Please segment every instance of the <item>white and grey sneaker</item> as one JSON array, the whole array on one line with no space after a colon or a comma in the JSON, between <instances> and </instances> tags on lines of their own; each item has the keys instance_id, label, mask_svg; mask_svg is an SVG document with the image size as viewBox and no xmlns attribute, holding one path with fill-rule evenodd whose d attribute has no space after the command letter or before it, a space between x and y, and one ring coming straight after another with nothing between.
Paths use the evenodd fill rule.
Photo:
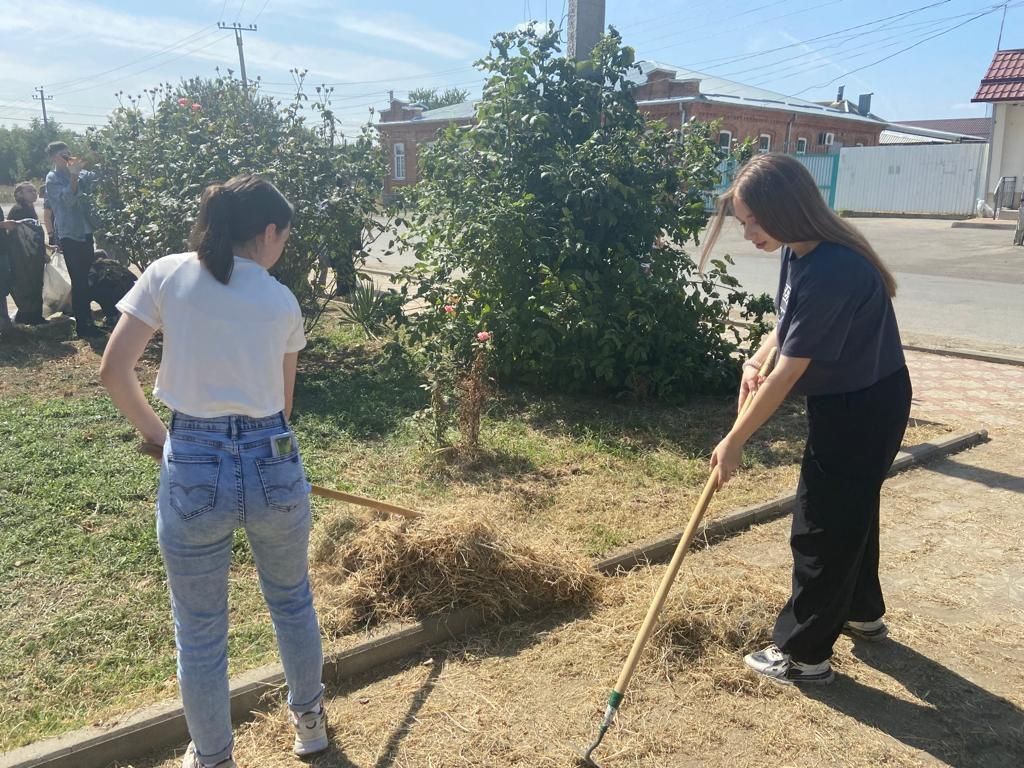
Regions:
<instances>
[{"instance_id":1,"label":"white and grey sneaker","mask_svg":"<svg viewBox=\"0 0 1024 768\"><path fill-rule=\"evenodd\" d=\"M743 660L747 666L756 672L774 681L784 685L801 684L827 684L833 682L834 674L828 660L818 664L809 664L793 661L788 654L783 653L776 645L772 644L763 650L746 655Z\"/></svg>"},{"instance_id":2,"label":"white and grey sneaker","mask_svg":"<svg viewBox=\"0 0 1024 768\"><path fill-rule=\"evenodd\" d=\"M292 712L292 722L295 729L294 754L301 756L309 755L324 751L329 747L326 725L326 714L321 701L317 710L298 715Z\"/></svg>"},{"instance_id":3,"label":"white and grey sneaker","mask_svg":"<svg viewBox=\"0 0 1024 768\"><path fill-rule=\"evenodd\" d=\"M211 767L204 764L196 753L194 744L190 743L186 751L181 768L237 768L236 763L230 758Z\"/></svg>"},{"instance_id":4,"label":"white and grey sneaker","mask_svg":"<svg viewBox=\"0 0 1024 768\"><path fill-rule=\"evenodd\" d=\"M861 640L871 642L876 642L885 639L888 635L888 629L883 620L880 618L876 620L867 622L855 621L848 621L843 624L842 632L856 640Z\"/></svg>"}]
</instances>

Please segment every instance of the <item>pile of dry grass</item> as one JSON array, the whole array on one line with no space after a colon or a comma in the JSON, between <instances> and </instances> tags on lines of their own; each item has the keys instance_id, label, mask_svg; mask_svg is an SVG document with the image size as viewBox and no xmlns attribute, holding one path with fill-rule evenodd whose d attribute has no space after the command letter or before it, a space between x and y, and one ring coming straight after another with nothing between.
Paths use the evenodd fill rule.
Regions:
<instances>
[{"instance_id":1,"label":"pile of dry grass","mask_svg":"<svg viewBox=\"0 0 1024 768\"><path fill-rule=\"evenodd\" d=\"M660 660L671 674L683 674L696 685L710 689L752 693L761 689L752 676L742 674L742 656L770 644L773 626L778 612L788 597L788 592L777 571L738 565L733 568L717 567L710 571L705 568L687 573L681 577L655 631L654 640L661 652Z\"/></svg>"},{"instance_id":2,"label":"pile of dry grass","mask_svg":"<svg viewBox=\"0 0 1024 768\"><path fill-rule=\"evenodd\" d=\"M595 599L601 579L586 562L554 547L526 546L482 519L459 515L435 516L410 521L394 520L375 521L353 535L339 518L327 518L314 534L312 578L321 621L326 631L337 636L361 625L366 627L392 621L412 620L461 608L474 608L491 617L505 616L553 605L585 605ZM339 545L335 535L345 537Z\"/></svg>"}]
</instances>

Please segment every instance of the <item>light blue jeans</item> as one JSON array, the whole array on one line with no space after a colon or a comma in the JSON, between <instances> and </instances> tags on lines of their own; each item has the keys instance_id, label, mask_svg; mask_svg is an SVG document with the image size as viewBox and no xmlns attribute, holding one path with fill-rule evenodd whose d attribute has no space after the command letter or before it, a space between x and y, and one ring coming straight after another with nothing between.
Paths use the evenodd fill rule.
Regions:
<instances>
[{"instance_id":1,"label":"light blue jeans","mask_svg":"<svg viewBox=\"0 0 1024 768\"><path fill-rule=\"evenodd\" d=\"M233 746L227 666L228 610L228 580L234 528L244 527L253 554L262 591L272 618L288 686L290 709L299 714L316 709L323 694L321 638L308 578L308 543L311 524L308 483L297 448L272 457L270 437L290 431L282 414L264 418L233 416L203 419L175 413L172 418L161 471L157 508L157 535L168 578L175 628L178 679L189 732L203 764L211 767L230 757Z\"/></svg>"}]
</instances>

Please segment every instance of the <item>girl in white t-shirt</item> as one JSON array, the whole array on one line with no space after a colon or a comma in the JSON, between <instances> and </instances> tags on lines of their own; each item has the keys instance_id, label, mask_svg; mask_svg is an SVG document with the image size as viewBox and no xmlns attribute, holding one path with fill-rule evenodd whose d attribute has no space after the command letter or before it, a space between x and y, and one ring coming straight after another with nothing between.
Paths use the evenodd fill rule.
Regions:
<instances>
[{"instance_id":1,"label":"girl in white t-shirt","mask_svg":"<svg viewBox=\"0 0 1024 768\"><path fill-rule=\"evenodd\" d=\"M163 446L157 510L158 542L168 575L178 654L178 678L191 740L182 768L234 768L227 670L228 580L234 528L244 527L273 622L287 680L297 755L313 754L329 747L323 705L321 640L308 579L309 488L295 438L289 427L298 351L305 346L301 311L293 294L267 272L279 260L290 233L293 207L271 183L248 174L206 188L192 238L193 252L166 256L153 262L118 306L123 314L108 343L101 366L101 378L114 403L148 441ZM163 352L154 394L173 411L167 428L146 400L134 368L156 330L163 331Z\"/></svg>"}]
</instances>

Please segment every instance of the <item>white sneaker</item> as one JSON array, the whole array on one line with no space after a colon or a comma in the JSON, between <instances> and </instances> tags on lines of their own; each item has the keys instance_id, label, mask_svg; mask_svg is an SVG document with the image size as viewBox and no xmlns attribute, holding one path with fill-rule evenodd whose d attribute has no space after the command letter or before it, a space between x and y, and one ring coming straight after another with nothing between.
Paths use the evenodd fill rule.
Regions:
<instances>
[{"instance_id":1,"label":"white sneaker","mask_svg":"<svg viewBox=\"0 0 1024 768\"><path fill-rule=\"evenodd\" d=\"M793 661L788 654L783 653L773 644L760 651L752 653L744 657L745 664L754 671L779 683L787 685L797 684L827 684L833 682L834 674L828 660L818 664L809 664Z\"/></svg>"},{"instance_id":2,"label":"white sneaker","mask_svg":"<svg viewBox=\"0 0 1024 768\"><path fill-rule=\"evenodd\" d=\"M843 633L857 640L862 640L870 642L875 642L880 641L886 638L888 634L888 629L883 620L880 618L876 620L867 622L853 621L848 621L844 623L842 630Z\"/></svg>"},{"instance_id":3,"label":"white sneaker","mask_svg":"<svg viewBox=\"0 0 1024 768\"><path fill-rule=\"evenodd\" d=\"M295 729L295 737L293 751L297 756L304 756L314 754L326 750L329 745L326 726L326 714L322 702L321 702L317 711L308 712L299 716L292 713L292 722Z\"/></svg>"},{"instance_id":4,"label":"white sneaker","mask_svg":"<svg viewBox=\"0 0 1024 768\"><path fill-rule=\"evenodd\" d=\"M194 744L190 743L186 751L181 768L211 768L203 764L196 753ZM216 764L213 768L237 768L237 764L231 758Z\"/></svg>"}]
</instances>

